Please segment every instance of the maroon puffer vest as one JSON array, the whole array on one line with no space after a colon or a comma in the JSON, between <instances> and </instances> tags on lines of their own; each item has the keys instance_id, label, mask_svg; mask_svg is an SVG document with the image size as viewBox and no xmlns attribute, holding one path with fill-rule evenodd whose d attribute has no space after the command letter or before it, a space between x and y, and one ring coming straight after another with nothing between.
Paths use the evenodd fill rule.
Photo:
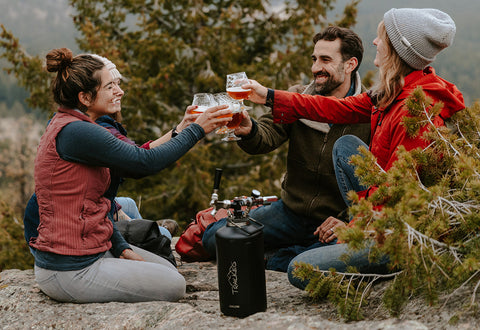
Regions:
<instances>
[{"instance_id":1,"label":"maroon puffer vest","mask_svg":"<svg viewBox=\"0 0 480 330\"><path fill-rule=\"evenodd\" d=\"M63 127L72 122L82 120L95 124L89 117L77 111L69 109L60 109L53 118L42 137L39 145L35 162L35 190L39 204L40 222L38 229L38 237L31 242L31 246L39 250L64 255L90 255L109 250L111 246L110 238L113 232L113 225L106 215L110 209L110 201L103 196L110 183L110 174L108 168L90 166L62 160L56 151L56 137Z\"/></svg>"}]
</instances>

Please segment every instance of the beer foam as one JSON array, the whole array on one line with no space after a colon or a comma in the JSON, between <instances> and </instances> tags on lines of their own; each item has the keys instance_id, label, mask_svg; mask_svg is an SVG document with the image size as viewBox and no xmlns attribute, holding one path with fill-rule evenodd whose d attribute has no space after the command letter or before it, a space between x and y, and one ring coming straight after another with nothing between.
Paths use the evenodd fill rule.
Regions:
<instances>
[{"instance_id":1,"label":"beer foam","mask_svg":"<svg viewBox=\"0 0 480 330\"><path fill-rule=\"evenodd\" d=\"M197 108L192 111L198 112L202 112L202 113L206 111L208 108L207 106L198 106Z\"/></svg>"},{"instance_id":2,"label":"beer foam","mask_svg":"<svg viewBox=\"0 0 480 330\"><path fill-rule=\"evenodd\" d=\"M227 87L227 92L247 92L251 90L249 89L244 89L241 87L229 87L228 89Z\"/></svg>"}]
</instances>

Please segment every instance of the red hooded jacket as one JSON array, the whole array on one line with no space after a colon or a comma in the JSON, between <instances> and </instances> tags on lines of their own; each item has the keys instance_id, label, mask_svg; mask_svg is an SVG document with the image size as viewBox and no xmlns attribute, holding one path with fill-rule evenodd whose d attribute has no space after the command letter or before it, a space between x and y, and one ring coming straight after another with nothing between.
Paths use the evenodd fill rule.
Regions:
<instances>
[{"instance_id":1,"label":"red hooded jacket","mask_svg":"<svg viewBox=\"0 0 480 330\"><path fill-rule=\"evenodd\" d=\"M416 87L421 86L424 92L436 102L440 101L444 103L444 107L439 115L433 121L436 126L444 125L444 120L450 117L455 113L465 108L463 96L456 86L436 75L433 67L428 67L423 70L414 71L405 77L405 84L400 94L391 105L385 108L376 108L368 92L342 99L331 97L304 95L275 90L273 114L275 123L290 123L300 118L305 118L322 122L339 124L369 122L371 123L371 135L370 150L377 159L378 163L386 172L397 158L396 152L399 146L403 145L407 151L420 147L425 148L429 143L422 138L423 132L429 127L424 127L420 134L413 138L409 136L401 123L403 118L409 114L403 106L405 99L410 96Z\"/></svg>"}]
</instances>

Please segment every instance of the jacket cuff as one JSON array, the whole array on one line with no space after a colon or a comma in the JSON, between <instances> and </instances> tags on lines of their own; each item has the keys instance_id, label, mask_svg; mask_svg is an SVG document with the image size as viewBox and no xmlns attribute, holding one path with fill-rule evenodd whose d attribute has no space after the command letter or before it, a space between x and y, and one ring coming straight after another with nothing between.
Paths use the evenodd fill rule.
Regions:
<instances>
[{"instance_id":1,"label":"jacket cuff","mask_svg":"<svg viewBox=\"0 0 480 330\"><path fill-rule=\"evenodd\" d=\"M273 108L274 103L275 91L272 89L268 89L266 100L265 106L272 108Z\"/></svg>"},{"instance_id":2,"label":"jacket cuff","mask_svg":"<svg viewBox=\"0 0 480 330\"><path fill-rule=\"evenodd\" d=\"M112 221L113 225L113 233L111 239L112 246L110 250L114 256L118 258L122 253L125 249L129 249L131 248L124 238L118 230L114 221Z\"/></svg>"},{"instance_id":3,"label":"jacket cuff","mask_svg":"<svg viewBox=\"0 0 480 330\"><path fill-rule=\"evenodd\" d=\"M141 145L140 148L148 150L150 149L150 146L151 142L154 142L151 140Z\"/></svg>"}]
</instances>

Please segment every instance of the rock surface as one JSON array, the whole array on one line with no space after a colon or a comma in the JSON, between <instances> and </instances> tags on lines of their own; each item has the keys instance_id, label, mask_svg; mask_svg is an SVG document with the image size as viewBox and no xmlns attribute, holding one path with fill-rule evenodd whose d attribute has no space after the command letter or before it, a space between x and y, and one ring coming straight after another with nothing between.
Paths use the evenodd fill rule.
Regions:
<instances>
[{"instance_id":1,"label":"rock surface","mask_svg":"<svg viewBox=\"0 0 480 330\"><path fill-rule=\"evenodd\" d=\"M179 263L179 271L185 276L187 283L187 295L178 303L167 302L82 304L59 303L44 295L35 284L33 270L7 270L0 273L0 329L149 329L292 329L460 329L476 329L479 320L470 315L461 314L457 323L449 326L449 321L461 306L458 300L451 299L449 304L458 308L427 307L423 301L411 301L400 318L391 318L381 306L379 298L386 284L375 285L364 313L366 318L362 321L346 323L337 315L335 306L326 301L318 303L312 302L305 293L295 288L289 284L285 273L266 271L268 311L254 314L242 319L222 315L219 304L216 265L212 262L192 263ZM464 293L460 296L471 295L472 291Z\"/></svg>"}]
</instances>

